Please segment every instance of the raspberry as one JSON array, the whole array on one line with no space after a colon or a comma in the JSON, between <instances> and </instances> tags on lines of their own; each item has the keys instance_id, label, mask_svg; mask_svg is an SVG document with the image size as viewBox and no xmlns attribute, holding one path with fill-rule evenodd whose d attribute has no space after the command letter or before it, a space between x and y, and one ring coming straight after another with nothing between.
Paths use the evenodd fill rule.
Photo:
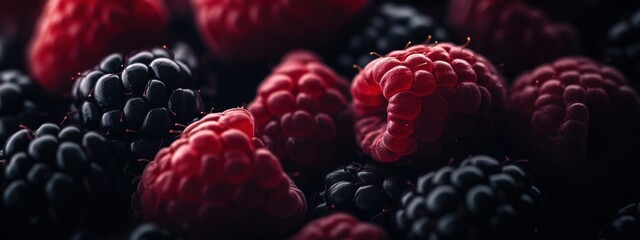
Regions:
<instances>
[{"instance_id":1,"label":"raspberry","mask_svg":"<svg viewBox=\"0 0 640 240\"><path fill-rule=\"evenodd\" d=\"M538 67L519 76L510 90L511 122L514 128L514 134L522 147L537 156L558 166L581 167L585 163L592 166L598 174L603 173L603 166L622 166L622 162L612 161L607 159L633 159L634 154L628 152L636 147L637 122L640 112L639 98L637 93L629 87L624 76L615 69L583 57L567 57ZM585 162L586 157L603 160Z\"/></svg>"},{"instance_id":2,"label":"raspberry","mask_svg":"<svg viewBox=\"0 0 640 240\"><path fill-rule=\"evenodd\" d=\"M626 206L619 210L614 219L610 223L603 231L603 236L602 240L627 240L640 239L640 204L636 203L633 203Z\"/></svg>"},{"instance_id":3,"label":"raspberry","mask_svg":"<svg viewBox=\"0 0 640 240\"><path fill-rule=\"evenodd\" d=\"M250 238L258 236L279 236L298 224L303 219L306 208L306 201L302 193L282 170L277 158L266 149L262 148L260 141L253 136L254 121L250 113L243 109L232 109L222 113L210 114L193 123L186 128L180 138L169 147L162 149L144 171L134 203L134 209L140 210L144 219L177 230L183 228L190 235L205 239L220 238Z\"/></svg>"},{"instance_id":4,"label":"raspberry","mask_svg":"<svg viewBox=\"0 0 640 240\"><path fill-rule=\"evenodd\" d=\"M128 151L127 156L130 162L129 173L138 176L141 172L145 162L139 159L153 159L160 148L170 145L179 131L178 126L188 124L199 117L203 111L203 104L198 92L190 89L184 89L180 87L189 87L193 82L191 70L181 60L176 60L171 52L162 48L157 48L150 51L142 51L126 57L117 53L107 56L96 68L87 71L77 79L72 92L74 103L71 108L71 120L91 130L99 130L105 133L108 138L117 142Z\"/></svg>"},{"instance_id":5,"label":"raspberry","mask_svg":"<svg viewBox=\"0 0 640 240\"><path fill-rule=\"evenodd\" d=\"M416 45L405 50L395 51L368 64L355 78L351 87L356 115L356 137L362 151L372 156L375 160L383 162L395 162L403 157L416 155L427 158L423 160L410 161L417 164L433 164L434 157L443 152L444 148L456 145L471 147L482 143L486 144L492 133L495 120L504 107L505 90L503 80L491 63L483 57L470 50L447 43L432 45Z\"/></svg>"},{"instance_id":6,"label":"raspberry","mask_svg":"<svg viewBox=\"0 0 640 240\"><path fill-rule=\"evenodd\" d=\"M382 54L386 54L394 50L401 49L410 41L414 43L422 43L429 36L438 41L448 41L448 35L445 29L435 23L435 22L430 16L422 14L412 6L399 4L387 3L377 7L375 12L371 18L365 23L365 27L361 29L349 38L344 50L338 57L336 61L341 72L351 74L354 72L353 65L365 66L376 57L369 53L376 52Z\"/></svg>"},{"instance_id":7,"label":"raspberry","mask_svg":"<svg viewBox=\"0 0 640 240\"><path fill-rule=\"evenodd\" d=\"M223 60L229 62L250 61L246 56L251 56L251 61L273 60L292 49L303 48L322 48L332 44L343 30L348 26L348 22L361 10L367 5L368 0L343 1L339 0L295 0L291 1L273 0L249 0L245 1L213 0L195 0L194 5L198 26L206 44Z\"/></svg>"},{"instance_id":8,"label":"raspberry","mask_svg":"<svg viewBox=\"0 0 640 240\"><path fill-rule=\"evenodd\" d=\"M495 63L504 64L505 71L510 74L516 74L542 63L554 60L559 57L576 52L578 38L572 26L566 23L555 23L548 20L544 13L519 1L503 0L454 0L450 5L448 22L453 31L459 35L472 36L470 47L485 55Z\"/></svg>"},{"instance_id":9,"label":"raspberry","mask_svg":"<svg viewBox=\"0 0 640 240\"><path fill-rule=\"evenodd\" d=\"M310 212L312 218L316 218L328 215L335 212L347 212L356 216L360 219L374 223L387 229L391 229L391 211L396 209L401 196L409 187L409 182L402 177L380 166L370 164L364 165L354 163L349 165L338 168L326 175L324 183L324 191L320 192L316 198L311 201L315 205Z\"/></svg>"},{"instance_id":10,"label":"raspberry","mask_svg":"<svg viewBox=\"0 0 640 240\"><path fill-rule=\"evenodd\" d=\"M96 132L86 131L74 126L68 126L61 129L53 124L44 124L34 132L27 129L20 130L9 138L4 147L4 157L6 161L2 168L4 175L2 183L2 198L0 206L3 224L7 228L3 232L3 237L14 235L30 239L63 238L76 229L91 229L98 233L106 233L120 229L128 222L129 215L128 198L130 190L121 172L124 163L120 159L117 149L103 136Z\"/></svg>"},{"instance_id":11,"label":"raspberry","mask_svg":"<svg viewBox=\"0 0 640 240\"><path fill-rule=\"evenodd\" d=\"M124 0L107 1L103 0L53 0L47 2L31 41L30 51L28 55L32 76L48 91L58 93L68 93L73 83L71 79L76 73L92 66L103 57L112 52L126 52L156 44L161 38L168 23L164 3L160 0L138 0L134 1Z\"/></svg>"},{"instance_id":12,"label":"raspberry","mask_svg":"<svg viewBox=\"0 0 640 240\"><path fill-rule=\"evenodd\" d=\"M291 238L293 240L314 240L327 239L374 240L383 240L390 239L384 231L378 227L374 225L359 222L355 217L342 213L335 213L307 224L302 230Z\"/></svg>"},{"instance_id":13,"label":"raspberry","mask_svg":"<svg viewBox=\"0 0 640 240\"><path fill-rule=\"evenodd\" d=\"M539 190L532 183L529 175L520 166L509 164L502 164L490 157L480 155L469 158L456 167L446 166L418 178L415 190L405 194L401 199L402 208L396 212L395 217L398 228L405 233L408 239L529 239L533 236L538 211L542 208L543 198Z\"/></svg>"},{"instance_id":14,"label":"raspberry","mask_svg":"<svg viewBox=\"0 0 640 240\"><path fill-rule=\"evenodd\" d=\"M262 83L258 88L256 98L248 107L255 118L256 124L256 134L266 145L282 162L285 169L293 171L318 170L317 168L329 168L335 166L338 160L337 154L346 151L343 146L348 146L352 133L352 113L349 104L350 99L347 81L340 77L324 64L313 53L299 51L290 53L284 57L282 61Z\"/></svg>"},{"instance_id":15,"label":"raspberry","mask_svg":"<svg viewBox=\"0 0 640 240\"><path fill-rule=\"evenodd\" d=\"M604 51L604 55L612 60L612 64L618 67L622 70L629 76L640 77L640 34L637 33L640 31L640 8L628 20L624 20L617 23L610 28L607 35L607 45ZM637 81L631 84L638 86Z\"/></svg>"}]
</instances>

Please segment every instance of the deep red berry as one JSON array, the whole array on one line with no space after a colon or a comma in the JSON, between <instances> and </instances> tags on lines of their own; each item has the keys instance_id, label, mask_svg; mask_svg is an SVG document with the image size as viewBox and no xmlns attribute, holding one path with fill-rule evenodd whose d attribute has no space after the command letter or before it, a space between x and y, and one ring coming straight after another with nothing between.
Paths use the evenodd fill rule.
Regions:
<instances>
[{"instance_id":1,"label":"deep red berry","mask_svg":"<svg viewBox=\"0 0 640 240\"><path fill-rule=\"evenodd\" d=\"M578 167L586 157L604 157L609 165L617 165L614 155L632 150L638 129L637 122L640 112L639 95L629 86L625 77L616 69L582 57L561 58L549 64L544 64L518 77L510 91L510 111L512 116L511 123L515 130L515 135L523 147L546 159L551 160L560 165Z\"/></svg>"},{"instance_id":2,"label":"deep red berry","mask_svg":"<svg viewBox=\"0 0 640 240\"><path fill-rule=\"evenodd\" d=\"M326 240L330 239L337 240L347 239L352 240L385 240L389 238L385 231L376 225L360 222L355 218L350 215L342 213L336 213L314 221L308 224L298 233L291 238L293 240Z\"/></svg>"},{"instance_id":3,"label":"deep red berry","mask_svg":"<svg viewBox=\"0 0 640 240\"><path fill-rule=\"evenodd\" d=\"M349 105L350 98L348 85L347 81L321 62L313 53L298 51L287 54L283 60L261 84L257 91L257 96L248 108L256 119L256 134L281 161L288 170L305 170L320 167L333 167L337 161L337 148L341 145L348 145L349 137L353 135L352 128L352 114Z\"/></svg>"},{"instance_id":4,"label":"deep red berry","mask_svg":"<svg viewBox=\"0 0 640 240\"><path fill-rule=\"evenodd\" d=\"M578 37L572 26L566 23L558 23L550 21L542 11L528 6L517 0L453 0L450 6L449 13L449 25L454 32L463 36L471 36L471 42L469 47L485 55L496 64L504 64L504 68L507 73L513 73L517 74L527 69L562 56L573 53L577 49Z\"/></svg>"},{"instance_id":5,"label":"deep red berry","mask_svg":"<svg viewBox=\"0 0 640 240\"><path fill-rule=\"evenodd\" d=\"M496 114L503 108L505 93L504 81L492 64L482 56L462 47L446 43L434 45L416 45L405 50L395 51L368 64L354 79L351 88L356 114L355 130L358 143L363 151L380 162L394 162L405 156L417 154L428 158L417 158L416 162L428 162L430 157L438 155L449 139L455 139L458 144L470 143L464 139L491 129ZM484 141L487 139L474 137L475 141Z\"/></svg>"},{"instance_id":6,"label":"deep red berry","mask_svg":"<svg viewBox=\"0 0 640 240\"><path fill-rule=\"evenodd\" d=\"M136 49L148 47L159 43L168 22L165 6L161 0L139 0L135 1L123 0L108 1L104 0L51 0L46 4L30 44L29 55L30 70L35 79L49 92L66 93L70 91L73 84L73 79L76 74L95 65L100 59L113 52L128 52Z\"/></svg>"},{"instance_id":7,"label":"deep red berry","mask_svg":"<svg viewBox=\"0 0 640 240\"><path fill-rule=\"evenodd\" d=\"M333 42L348 25L349 21L368 4L368 0L353 0L349 1L337 0L247 0L243 1L223 0L194 0L194 8L196 12L197 22L206 43L219 57L226 61L247 61L272 60L291 49L313 47L325 47ZM251 60L246 57L251 55Z\"/></svg>"},{"instance_id":8,"label":"deep red berry","mask_svg":"<svg viewBox=\"0 0 640 240\"><path fill-rule=\"evenodd\" d=\"M134 208L140 210L144 219L176 229L182 229L192 236L204 239L233 237L277 236L284 233L301 221L306 211L306 201L302 193L282 170L277 158L269 151L261 147L260 141L253 137L253 118L246 109L232 109L222 113L210 114L187 127L180 138L169 147L162 149L144 171L138 189L138 201L134 201Z\"/></svg>"}]
</instances>

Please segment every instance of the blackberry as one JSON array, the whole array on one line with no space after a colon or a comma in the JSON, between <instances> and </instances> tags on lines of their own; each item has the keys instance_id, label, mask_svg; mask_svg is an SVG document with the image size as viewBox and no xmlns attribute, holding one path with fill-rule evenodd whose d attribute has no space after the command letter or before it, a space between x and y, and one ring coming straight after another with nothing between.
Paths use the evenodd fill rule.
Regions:
<instances>
[{"instance_id":1,"label":"blackberry","mask_svg":"<svg viewBox=\"0 0 640 240\"><path fill-rule=\"evenodd\" d=\"M2 223L9 235L18 234L22 237L43 239L67 236L77 229L86 229L101 233L117 230L127 223L129 213L128 186L121 172L123 163L112 143L98 132L84 130L75 126L67 126L61 129L56 125L48 123L42 125L35 132L25 128L12 135L6 142L3 152L5 160L2 166L4 178L0 189L2 193L0 208Z\"/></svg>"},{"instance_id":2,"label":"blackberry","mask_svg":"<svg viewBox=\"0 0 640 240\"><path fill-rule=\"evenodd\" d=\"M369 53L374 52L384 55L394 50L403 49L410 40L413 44L425 42L430 35L434 41L447 41L448 35L444 28L436 24L434 20L429 16L421 13L412 6L392 3L386 3L378 7L373 15L361 30L349 38L342 52L337 58L336 63L340 72L351 77L358 72L352 68L354 64L363 67L376 58Z\"/></svg>"},{"instance_id":3,"label":"blackberry","mask_svg":"<svg viewBox=\"0 0 640 240\"><path fill-rule=\"evenodd\" d=\"M607 46L604 50L605 57L610 58L612 62L612 64L618 67L631 77L640 77L640 8L627 20L620 21L612 26L609 30L607 36ZM637 87L638 86L638 82L631 83Z\"/></svg>"},{"instance_id":4,"label":"blackberry","mask_svg":"<svg viewBox=\"0 0 640 240\"><path fill-rule=\"evenodd\" d=\"M127 157L130 161L128 172L135 176L140 174L145 164L140 159L152 160L160 148L171 144L182 126L186 125L199 117L203 111L203 103L198 91L181 88L190 86L193 82L191 70L186 63L175 59L173 53L163 48L157 48L150 51L142 51L126 57L120 54L112 54L103 59L95 69L87 71L77 79L73 91L72 119L84 127L93 130L102 130L108 138L117 142L127 150Z\"/></svg>"},{"instance_id":5,"label":"blackberry","mask_svg":"<svg viewBox=\"0 0 640 240\"><path fill-rule=\"evenodd\" d=\"M51 112L57 112L59 102L48 96L44 96L38 85L27 76L16 70L6 70L0 72L0 144L4 144L9 137L20 129L20 125L33 128L46 121L60 120Z\"/></svg>"},{"instance_id":6,"label":"blackberry","mask_svg":"<svg viewBox=\"0 0 640 240\"><path fill-rule=\"evenodd\" d=\"M527 239L532 235L536 212L542 206L542 197L540 192L536 187L532 186L530 177L520 166L508 164L502 165L496 160L487 156L474 156L465 160L457 167L446 166L418 178L415 189L402 196L401 207L395 214L395 222L400 231L404 231L409 239Z\"/></svg>"},{"instance_id":7,"label":"blackberry","mask_svg":"<svg viewBox=\"0 0 640 240\"><path fill-rule=\"evenodd\" d=\"M640 203L633 203L626 206L619 210L615 217L605 229L604 228L602 239L605 240L633 240L640 239Z\"/></svg>"},{"instance_id":8,"label":"blackberry","mask_svg":"<svg viewBox=\"0 0 640 240\"><path fill-rule=\"evenodd\" d=\"M410 187L408 182L402 177L384 168L370 164L363 165L358 163L354 163L336 169L326 175L324 183L325 189L314 197L311 201L314 207L310 212L310 218L313 219L328 215L334 212L348 212L362 220L372 222L384 227L390 227L391 211L397 208L401 196Z\"/></svg>"}]
</instances>

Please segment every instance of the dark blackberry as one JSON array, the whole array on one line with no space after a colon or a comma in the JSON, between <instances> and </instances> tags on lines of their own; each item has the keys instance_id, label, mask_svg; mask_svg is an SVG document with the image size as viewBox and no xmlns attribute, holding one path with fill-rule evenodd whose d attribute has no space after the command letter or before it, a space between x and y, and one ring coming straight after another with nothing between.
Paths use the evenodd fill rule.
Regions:
<instances>
[{"instance_id":1,"label":"dark blackberry","mask_svg":"<svg viewBox=\"0 0 640 240\"><path fill-rule=\"evenodd\" d=\"M630 77L640 77L640 8L629 19L621 21L613 25L609 30L607 36L607 45L604 51L604 56L612 61L612 64L618 67L626 73ZM639 83L637 82L631 83L637 87Z\"/></svg>"},{"instance_id":2,"label":"dark blackberry","mask_svg":"<svg viewBox=\"0 0 640 240\"><path fill-rule=\"evenodd\" d=\"M326 175L324 183L324 191L319 193L310 200L314 207L310 212L310 218L313 219L328 215L334 212L348 212L362 220L372 222L384 227L389 228L390 224L392 210L397 208L401 196L410 186L408 181L399 175L392 172L387 169L371 164L363 165L355 163L338 168Z\"/></svg>"},{"instance_id":3,"label":"dark blackberry","mask_svg":"<svg viewBox=\"0 0 640 240\"><path fill-rule=\"evenodd\" d=\"M44 96L35 82L27 76L16 70L6 70L0 72L0 144L4 144L7 138L20 129L20 125L33 128L46 121L60 120L60 117L56 117L50 112L58 112L59 107L57 101L48 96Z\"/></svg>"},{"instance_id":4,"label":"dark blackberry","mask_svg":"<svg viewBox=\"0 0 640 240\"><path fill-rule=\"evenodd\" d=\"M614 219L604 228L602 239L605 240L635 240L640 239L640 203L632 203L619 210Z\"/></svg>"},{"instance_id":5,"label":"dark blackberry","mask_svg":"<svg viewBox=\"0 0 640 240\"><path fill-rule=\"evenodd\" d=\"M418 178L415 189L403 195L401 202L402 208L395 213L395 222L399 230L406 233L408 239L528 239L534 232L535 214L542 204L542 196L538 189L532 185L529 175L519 166L509 164L503 165L493 158L486 156L473 156L464 161L457 167L446 166Z\"/></svg>"},{"instance_id":6,"label":"dark blackberry","mask_svg":"<svg viewBox=\"0 0 640 240\"><path fill-rule=\"evenodd\" d=\"M4 176L1 187L2 195L0 207L0 216L4 229L2 234L16 235L30 239L44 239L68 236L76 229L89 229L99 233L106 233L120 229L127 223L130 210L128 198L130 191L122 173L123 162L114 145L101 134L93 131L84 131L81 127L67 126L61 129L53 124L44 124L34 132L28 129L22 129L11 136L6 142L3 152L5 160L2 165Z\"/></svg>"},{"instance_id":7,"label":"dark blackberry","mask_svg":"<svg viewBox=\"0 0 640 240\"><path fill-rule=\"evenodd\" d=\"M436 24L434 20L429 16L421 13L412 6L391 3L387 3L379 6L361 30L357 32L349 38L336 60L336 63L339 71L348 76L354 76L358 71L352 68L355 64L361 67L366 66L369 62L378 57L370 55L371 51L383 55L395 50L403 49L409 41L415 44L426 42L428 36L432 36L432 41L447 41L448 35L444 28Z\"/></svg>"},{"instance_id":8,"label":"dark blackberry","mask_svg":"<svg viewBox=\"0 0 640 240\"><path fill-rule=\"evenodd\" d=\"M193 82L191 70L186 63L175 59L173 53L163 48L157 48L150 51L142 51L126 57L120 54L113 54L106 57L95 69L87 71L77 79L72 93L74 102L72 106L72 120L91 130L102 130L108 138L117 142L127 150L127 158L130 164L127 171L134 176L139 175L144 167L146 161L138 161L142 159L152 160L160 148L167 146L172 142L181 128L199 117L203 111L203 104L199 91L182 88L191 86Z\"/></svg>"}]
</instances>

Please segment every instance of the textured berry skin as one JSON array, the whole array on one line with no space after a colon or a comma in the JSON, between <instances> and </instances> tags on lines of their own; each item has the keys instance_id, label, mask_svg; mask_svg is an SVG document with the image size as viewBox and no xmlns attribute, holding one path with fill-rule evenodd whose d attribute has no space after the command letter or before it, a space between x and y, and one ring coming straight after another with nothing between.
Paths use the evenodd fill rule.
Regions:
<instances>
[{"instance_id":1,"label":"textured berry skin","mask_svg":"<svg viewBox=\"0 0 640 240\"><path fill-rule=\"evenodd\" d=\"M249 238L257 236L278 236L285 233L301 221L306 211L306 200L302 193L282 170L277 158L266 149L262 148L260 141L253 136L254 122L250 113L243 109L231 109L222 113L210 114L186 128L181 137L169 147L162 149L145 170L138 188L138 195L134 200L134 209L141 210L143 219L178 230L182 228L192 237L206 239Z\"/></svg>"},{"instance_id":2,"label":"textured berry skin","mask_svg":"<svg viewBox=\"0 0 640 240\"><path fill-rule=\"evenodd\" d=\"M312 219L328 215L335 212L347 212L357 217L362 220L374 223L387 229L392 229L391 218L392 211L397 208L401 196L410 187L409 182L399 175L380 166L370 164L364 165L355 163L346 166L340 167L331 172L326 175L324 183L324 190L312 199L313 209L309 212Z\"/></svg>"},{"instance_id":3,"label":"textured berry skin","mask_svg":"<svg viewBox=\"0 0 640 240\"><path fill-rule=\"evenodd\" d=\"M290 239L295 240L327 240L331 239L336 240L385 240L390 239L386 233L380 228L374 225L360 222L353 216L343 213L335 213L309 223L299 232Z\"/></svg>"},{"instance_id":4,"label":"textured berry skin","mask_svg":"<svg viewBox=\"0 0 640 240\"><path fill-rule=\"evenodd\" d=\"M44 124L34 132L28 129L23 129L12 135L4 146L4 157L7 161L3 163L2 200L0 206L1 216L5 229L2 236L11 239L11 235L34 239L64 238L77 229L90 229L100 234L120 230L128 221L129 215L128 198L130 190L121 170L124 162L120 160L118 151L105 137L96 132L86 131L74 126L68 126L61 129L53 124Z\"/></svg>"},{"instance_id":5,"label":"textured berry skin","mask_svg":"<svg viewBox=\"0 0 640 240\"><path fill-rule=\"evenodd\" d=\"M27 76L16 70L8 70L0 72L0 142L3 146L4 143L11 135L19 130L21 124L28 126L33 127L39 123L41 118L38 114L40 112L39 99L40 99L38 86Z\"/></svg>"},{"instance_id":6,"label":"textured berry skin","mask_svg":"<svg viewBox=\"0 0 640 240\"><path fill-rule=\"evenodd\" d=\"M135 1L123 0L108 1L104 0L54 0L47 2L31 41L28 55L31 73L46 91L58 93L66 93L70 91L73 84L73 77L79 72L92 66L106 55L115 52L128 52L133 50L158 44L168 23L168 17L162 0L139 0Z\"/></svg>"},{"instance_id":7,"label":"textured berry skin","mask_svg":"<svg viewBox=\"0 0 640 240\"><path fill-rule=\"evenodd\" d=\"M142 51L125 57L120 54L112 54L103 59L96 68L86 71L77 79L72 92L73 102L71 109L71 120L91 130L99 130L105 133L108 138L117 142L127 150L127 157L130 161L129 172L137 177L141 172L145 162L137 160L143 159L152 160L160 148L170 145L175 139L180 125L187 125L199 117L204 110L202 101L198 91L181 88L190 86L193 82L191 70L168 50L163 48L157 48L150 51Z\"/></svg>"},{"instance_id":8,"label":"textured berry skin","mask_svg":"<svg viewBox=\"0 0 640 240\"><path fill-rule=\"evenodd\" d=\"M341 146L350 146L350 139L353 135L352 126L353 124L348 83L327 66L323 64L319 58L311 53L302 51L295 51L286 55L282 61L260 85L257 91L257 98L247 107L255 118L256 126L256 134L265 144L282 162L284 167L289 171L302 171L319 168L330 168L336 165L338 160L337 154L347 150Z\"/></svg>"},{"instance_id":9,"label":"textured berry skin","mask_svg":"<svg viewBox=\"0 0 640 240\"><path fill-rule=\"evenodd\" d=\"M611 63L624 71L627 75L635 78L640 77L640 8L628 19L619 22L611 26L607 35L607 45L604 50L604 56L611 59ZM636 80L630 84L637 86L640 84Z\"/></svg>"},{"instance_id":10,"label":"textured berry skin","mask_svg":"<svg viewBox=\"0 0 640 240\"><path fill-rule=\"evenodd\" d=\"M408 239L468 239L473 240L496 239L532 239L538 211L542 209L543 198L540 192L532 183L530 177L520 166L509 164L502 164L490 157L480 155L471 157L464 161L458 167L446 166L418 178L415 190L407 193L402 197L402 208L395 213L395 220L398 227L401 231L405 232Z\"/></svg>"},{"instance_id":11,"label":"textured berry skin","mask_svg":"<svg viewBox=\"0 0 640 240\"><path fill-rule=\"evenodd\" d=\"M640 204L636 202L628 205L619 210L614 218L605 228L603 232L602 240L629 240L640 239Z\"/></svg>"},{"instance_id":12,"label":"textured berry skin","mask_svg":"<svg viewBox=\"0 0 640 240\"><path fill-rule=\"evenodd\" d=\"M349 38L344 49L338 57L336 61L340 71L346 74L353 75L358 72L353 67L354 63L362 67L367 65L371 61L376 58L371 52L375 52L379 54L386 54L397 49L401 49L410 41L413 43L422 43L431 35L433 40L440 42L448 41L448 34L445 29L436 24L435 20L428 15L422 14L415 8L409 5L387 3L378 6L373 14L367 21L361 29Z\"/></svg>"},{"instance_id":13,"label":"textured berry skin","mask_svg":"<svg viewBox=\"0 0 640 240\"><path fill-rule=\"evenodd\" d=\"M577 35L572 26L566 23L557 23L549 21L542 11L531 7L517 0L453 0L450 5L448 22L453 32L462 36L471 36L470 47L485 55L496 64L504 64L504 70L510 74L516 74L545 62L554 60L559 57L575 52L578 41Z\"/></svg>"},{"instance_id":14,"label":"textured berry skin","mask_svg":"<svg viewBox=\"0 0 640 240\"><path fill-rule=\"evenodd\" d=\"M601 173L603 166L623 166L621 161L632 156L613 157L629 151L637 146L636 134L638 129L637 124L640 108L638 94L628 86L626 78L616 69L583 57L567 57L538 67L519 76L509 91L511 123L515 130L514 135L522 142L521 146L538 156L560 166L578 167L583 165L586 157L604 159L597 162L589 161L588 164L595 164L594 168ZM614 161L607 159L619 159Z\"/></svg>"},{"instance_id":15,"label":"textured berry skin","mask_svg":"<svg viewBox=\"0 0 640 240\"><path fill-rule=\"evenodd\" d=\"M448 141L456 138L455 145L463 145L474 142L474 144L486 142L492 130L495 118L504 107L505 92L504 81L490 62L480 55L462 47L446 43L434 45L417 45L404 50L395 51L370 63L354 79L351 88L356 114L356 122L355 127L356 137L362 151L370 155L376 160L382 162L395 162L406 156L423 155L414 162L418 164L431 163L432 157L440 153L443 148L453 144Z\"/></svg>"},{"instance_id":16,"label":"textured berry skin","mask_svg":"<svg viewBox=\"0 0 640 240\"><path fill-rule=\"evenodd\" d=\"M193 5L196 12L197 22L205 42L223 61L230 62L250 61L244 56L251 56L252 61L273 60L292 49L326 47L334 42L341 32L346 29L350 20L368 4L368 0L343 1L339 0L250 0L241 2L228 0L195 0Z\"/></svg>"}]
</instances>

